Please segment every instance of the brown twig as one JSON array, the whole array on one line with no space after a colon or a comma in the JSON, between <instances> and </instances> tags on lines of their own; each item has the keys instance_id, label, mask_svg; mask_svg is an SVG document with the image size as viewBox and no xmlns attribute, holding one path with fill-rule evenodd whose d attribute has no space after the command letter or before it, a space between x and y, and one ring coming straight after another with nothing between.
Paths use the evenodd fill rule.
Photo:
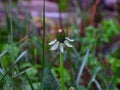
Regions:
<instances>
[{"instance_id":1,"label":"brown twig","mask_svg":"<svg viewBox=\"0 0 120 90\"><path fill-rule=\"evenodd\" d=\"M94 25L93 26L95 25L94 18L96 13L97 7L100 1L101 0L95 0L95 2L90 13L91 13L90 20L90 25Z\"/></svg>"}]
</instances>

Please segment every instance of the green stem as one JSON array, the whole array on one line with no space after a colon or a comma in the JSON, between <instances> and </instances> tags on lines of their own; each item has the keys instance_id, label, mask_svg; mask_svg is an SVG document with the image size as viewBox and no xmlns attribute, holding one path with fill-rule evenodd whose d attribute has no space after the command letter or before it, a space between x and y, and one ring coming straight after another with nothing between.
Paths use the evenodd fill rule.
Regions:
<instances>
[{"instance_id":1,"label":"green stem","mask_svg":"<svg viewBox=\"0 0 120 90\"><path fill-rule=\"evenodd\" d=\"M61 90L64 90L64 75L63 66L64 68L63 63L63 56L61 52L60 55L60 80L61 86Z\"/></svg>"},{"instance_id":2,"label":"green stem","mask_svg":"<svg viewBox=\"0 0 120 90\"><path fill-rule=\"evenodd\" d=\"M45 30L45 0L43 2L43 51L42 64L42 79L41 86L42 90L43 90L44 86L44 75L45 63L45 35L46 37Z\"/></svg>"},{"instance_id":3,"label":"green stem","mask_svg":"<svg viewBox=\"0 0 120 90\"><path fill-rule=\"evenodd\" d=\"M12 0L9 0L10 5L9 3L10 7L9 5L10 11L10 34L11 34L10 38L10 42L13 43L13 33L12 20Z\"/></svg>"}]
</instances>

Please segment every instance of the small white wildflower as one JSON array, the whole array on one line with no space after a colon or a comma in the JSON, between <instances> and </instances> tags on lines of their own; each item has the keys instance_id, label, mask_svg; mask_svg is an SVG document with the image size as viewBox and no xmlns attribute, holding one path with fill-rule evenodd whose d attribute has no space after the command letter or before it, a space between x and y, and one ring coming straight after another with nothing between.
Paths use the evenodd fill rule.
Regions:
<instances>
[{"instance_id":1,"label":"small white wildflower","mask_svg":"<svg viewBox=\"0 0 120 90\"><path fill-rule=\"evenodd\" d=\"M74 87L70 87L69 90L75 90L75 88Z\"/></svg>"},{"instance_id":2,"label":"small white wildflower","mask_svg":"<svg viewBox=\"0 0 120 90\"><path fill-rule=\"evenodd\" d=\"M63 30L61 29L59 29L56 36L56 39L50 42L50 43L48 44L53 46L49 49L52 50L56 50L58 47L63 54L64 51L64 46L66 45L68 47L74 47L68 42L73 42L74 40L69 38L68 36L67 38Z\"/></svg>"}]
</instances>

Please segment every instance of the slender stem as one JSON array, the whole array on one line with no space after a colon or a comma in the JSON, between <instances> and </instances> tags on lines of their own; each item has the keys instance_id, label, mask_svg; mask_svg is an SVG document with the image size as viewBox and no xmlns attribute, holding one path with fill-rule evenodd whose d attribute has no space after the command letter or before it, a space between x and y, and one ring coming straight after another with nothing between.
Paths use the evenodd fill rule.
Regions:
<instances>
[{"instance_id":1,"label":"slender stem","mask_svg":"<svg viewBox=\"0 0 120 90\"><path fill-rule=\"evenodd\" d=\"M45 0L43 2L43 51L42 64L42 81L41 86L42 90L43 90L44 85L43 87L44 83L44 73L45 61Z\"/></svg>"},{"instance_id":2,"label":"slender stem","mask_svg":"<svg viewBox=\"0 0 120 90\"><path fill-rule=\"evenodd\" d=\"M64 90L64 75L63 66L64 68L63 61L63 56L61 52L60 55L60 80L61 86L61 90Z\"/></svg>"},{"instance_id":3,"label":"slender stem","mask_svg":"<svg viewBox=\"0 0 120 90\"><path fill-rule=\"evenodd\" d=\"M59 10L59 20L60 28L63 28L62 17L62 15L60 9Z\"/></svg>"},{"instance_id":4,"label":"slender stem","mask_svg":"<svg viewBox=\"0 0 120 90\"><path fill-rule=\"evenodd\" d=\"M11 35L10 38L10 42L13 43L13 33L12 20L12 0L9 0L10 5L9 3L10 7L10 31Z\"/></svg>"}]
</instances>

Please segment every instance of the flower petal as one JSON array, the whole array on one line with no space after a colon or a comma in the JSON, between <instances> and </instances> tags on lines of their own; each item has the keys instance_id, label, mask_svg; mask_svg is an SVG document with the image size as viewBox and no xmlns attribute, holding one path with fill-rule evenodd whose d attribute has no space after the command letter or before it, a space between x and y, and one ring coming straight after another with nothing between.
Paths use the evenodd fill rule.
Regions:
<instances>
[{"instance_id":1,"label":"flower petal","mask_svg":"<svg viewBox=\"0 0 120 90\"><path fill-rule=\"evenodd\" d=\"M57 49L59 45L59 41L57 41L51 48L50 50L56 50Z\"/></svg>"},{"instance_id":2,"label":"flower petal","mask_svg":"<svg viewBox=\"0 0 120 90\"><path fill-rule=\"evenodd\" d=\"M60 44L60 50L63 54L64 50L64 46L61 42Z\"/></svg>"},{"instance_id":3,"label":"flower petal","mask_svg":"<svg viewBox=\"0 0 120 90\"><path fill-rule=\"evenodd\" d=\"M71 47L73 46L66 40L64 42L66 46Z\"/></svg>"},{"instance_id":4,"label":"flower petal","mask_svg":"<svg viewBox=\"0 0 120 90\"><path fill-rule=\"evenodd\" d=\"M71 42L75 41L74 40L69 38L70 37L66 37L67 40Z\"/></svg>"},{"instance_id":5,"label":"flower petal","mask_svg":"<svg viewBox=\"0 0 120 90\"><path fill-rule=\"evenodd\" d=\"M57 39L54 40L49 43L48 44L48 45L52 45L56 43Z\"/></svg>"}]
</instances>

